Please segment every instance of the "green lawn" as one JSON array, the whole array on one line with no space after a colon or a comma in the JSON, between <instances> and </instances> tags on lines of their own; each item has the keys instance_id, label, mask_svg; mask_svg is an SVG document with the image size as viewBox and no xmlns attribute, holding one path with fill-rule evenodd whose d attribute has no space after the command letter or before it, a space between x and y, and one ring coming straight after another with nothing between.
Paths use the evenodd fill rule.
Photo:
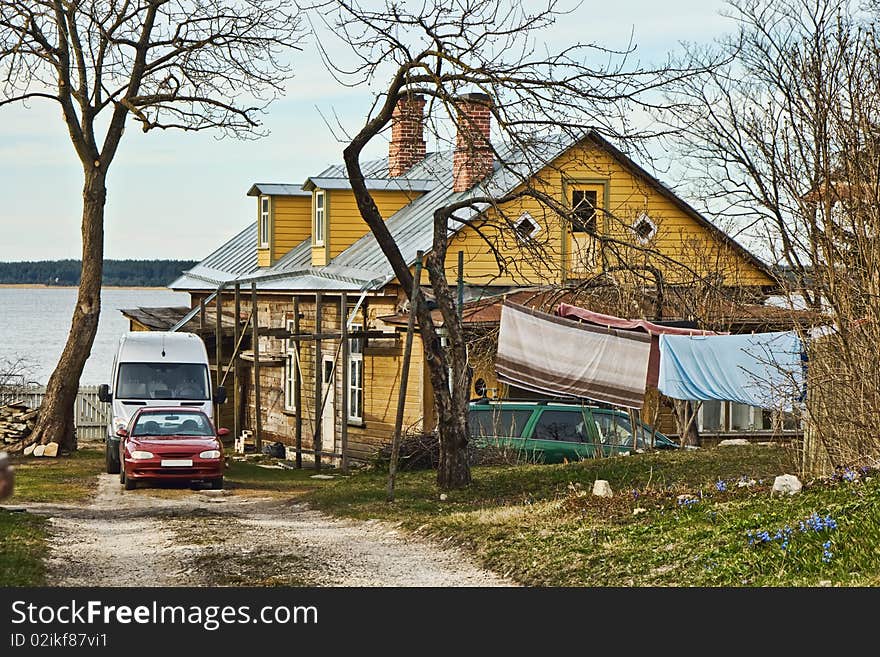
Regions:
<instances>
[{"instance_id":1,"label":"green lawn","mask_svg":"<svg viewBox=\"0 0 880 657\"><path fill-rule=\"evenodd\" d=\"M856 471L846 479L808 484L800 495L770 498L775 475L795 472L792 453L786 448L753 445L637 455L559 465L509 466L474 468L474 484L440 502L432 472L400 473L394 503L385 502L386 473L365 471L306 494L306 499L316 507L339 515L400 521L408 529L460 545L488 567L530 586L871 586L880 584L880 476ZM595 479L608 479L616 495L611 500L591 495ZM739 480L756 480L751 487L736 486ZM692 495L692 501L679 500L680 495Z\"/></svg>"},{"instance_id":2,"label":"green lawn","mask_svg":"<svg viewBox=\"0 0 880 657\"><path fill-rule=\"evenodd\" d=\"M277 459L259 457L252 461L243 461L231 460L229 466L224 473L224 487L239 491L276 492L295 494L322 487L327 481L309 478L316 473L314 469L281 469L261 467L261 465L273 465L277 463ZM321 471L325 474L338 474L332 468Z\"/></svg>"},{"instance_id":3,"label":"green lawn","mask_svg":"<svg viewBox=\"0 0 880 657\"><path fill-rule=\"evenodd\" d=\"M8 505L26 502L64 502L78 503L87 501L95 491L97 484L97 475L104 471L105 464L103 447L91 447L82 447L69 456L56 458L16 457L11 460L15 470L15 487L13 496L3 502Z\"/></svg>"},{"instance_id":4,"label":"green lawn","mask_svg":"<svg viewBox=\"0 0 880 657\"><path fill-rule=\"evenodd\" d=\"M0 587L19 586L38 586L45 585L45 568L44 564L47 520L43 517L21 512L11 512L0 509Z\"/></svg>"},{"instance_id":5,"label":"green lawn","mask_svg":"<svg viewBox=\"0 0 880 657\"><path fill-rule=\"evenodd\" d=\"M15 486L13 496L3 501L2 505L14 508L18 504L37 502L80 503L87 501L94 492L97 484L97 475L104 470L104 450L85 446L68 457L55 458L13 457L12 464L15 469ZM29 513L6 511L0 508L0 586L39 586L45 584L45 566L47 530L45 517Z\"/></svg>"}]
</instances>

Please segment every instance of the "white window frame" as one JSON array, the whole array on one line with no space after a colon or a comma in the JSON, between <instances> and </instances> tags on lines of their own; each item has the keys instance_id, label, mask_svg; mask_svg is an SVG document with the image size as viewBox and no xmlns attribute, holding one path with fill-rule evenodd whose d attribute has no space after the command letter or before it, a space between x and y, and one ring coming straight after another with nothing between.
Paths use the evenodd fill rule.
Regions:
<instances>
[{"instance_id":1,"label":"white window frame","mask_svg":"<svg viewBox=\"0 0 880 657\"><path fill-rule=\"evenodd\" d=\"M319 246L324 245L326 237L326 219L327 215L326 200L326 196L324 191L315 191L314 223L313 231L314 239L314 245Z\"/></svg>"},{"instance_id":2,"label":"white window frame","mask_svg":"<svg viewBox=\"0 0 880 657\"><path fill-rule=\"evenodd\" d=\"M297 410L295 403L296 393L296 386L300 383L297 379L296 363L298 356L296 349L297 342L289 339L285 339L284 378L284 407L286 411L296 412ZM290 319L286 321L286 331L293 332L294 324L294 320Z\"/></svg>"},{"instance_id":3,"label":"white window frame","mask_svg":"<svg viewBox=\"0 0 880 657\"><path fill-rule=\"evenodd\" d=\"M723 401L720 401L720 412L719 419L720 427L716 429L706 429L704 425L704 413L705 403L701 403L697 413L697 428L700 433L706 432L717 433L722 433L727 432L727 402Z\"/></svg>"},{"instance_id":4,"label":"white window frame","mask_svg":"<svg viewBox=\"0 0 880 657\"><path fill-rule=\"evenodd\" d=\"M532 216L529 212L523 212L514 223L515 233L518 240L523 241L527 241L535 238L535 237L541 230L541 226ZM534 227L527 235L520 231L520 225L526 222L530 223Z\"/></svg>"},{"instance_id":5,"label":"white window frame","mask_svg":"<svg viewBox=\"0 0 880 657\"><path fill-rule=\"evenodd\" d=\"M648 244L656 236L658 229L656 222L654 222L648 214L643 212L636 219L631 226L633 233L638 241L643 245ZM651 229L650 233L644 238L635 228L645 221L650 225Z\"/></svg>"},{"instance_id":6,"label":"white window frame","mask_svg":"<svg viewBox=\"0 0 880 657\"><path fill-rule=\"evenodd\" d=\"M348 369L348 422L363 423L364 383L363 338L349 338ZM353 332L363 330L363 325L358 323L352 323L349 330ZM353 369L359 373L358 377L353 376Z\"/></svg>"},{"instance_id":7,"label":"white window frame","mask_svg":"<svg viewBox=\"0 0 880 657\"><path fill-rule=\"evenodd\" d=\"M271 198L268 196L259 196L259 203L260 218L259 223L259 235L258 239L260 248L269 248L270 242L269 237L270 233L271 211Z\"/></svg>"}]
</instances>

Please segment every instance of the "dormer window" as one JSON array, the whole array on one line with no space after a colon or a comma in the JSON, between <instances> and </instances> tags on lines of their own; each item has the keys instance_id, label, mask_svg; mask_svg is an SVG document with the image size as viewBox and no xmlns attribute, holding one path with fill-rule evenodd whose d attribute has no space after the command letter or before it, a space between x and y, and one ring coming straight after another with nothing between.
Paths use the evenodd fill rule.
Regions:
<instances>
[{"instance_id":1,"label":"dormer window","mask_svg":"<svg viewBox=\"0 0 880 657\"><path fill-rule=\"evenodd\" d=\"M269 248L270 214L270 197L266 196L259 196L260 209L259 230L259 235L258 239L260 248Z\"/></svg>"},{"instance_id":2,"label":"dormer window","mask_svg":"<svg viewBox=\"0 0 880 657\"><path fill-rule=\"evenodd\" d=\"M326 224L325 191L315 191L314 229L313 233L315 245L323 245L325 240Z\"/></svg>"}]
</instances>

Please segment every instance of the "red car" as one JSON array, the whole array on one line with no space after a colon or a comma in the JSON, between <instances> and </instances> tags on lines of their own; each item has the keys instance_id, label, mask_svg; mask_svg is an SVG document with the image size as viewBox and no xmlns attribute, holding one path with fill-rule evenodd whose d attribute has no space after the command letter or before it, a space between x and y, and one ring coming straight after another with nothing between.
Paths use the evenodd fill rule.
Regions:
<instances>
[{"instance_id":1,"label":"red car","mask_svg":"<svg viewBox=\"0 0 880 657\"><path fill-rule=\"evenodd\" d=\"M120 481L127 490L134 489L138 481L171 481L208 482L213 489L223 489L224 464L222 438L230 433L224 427L216 431L209 417L199 409L178 407L145 407L135 412L127 429L121 429L116 433L120 438Z\"/></svg>"}]
</instances>

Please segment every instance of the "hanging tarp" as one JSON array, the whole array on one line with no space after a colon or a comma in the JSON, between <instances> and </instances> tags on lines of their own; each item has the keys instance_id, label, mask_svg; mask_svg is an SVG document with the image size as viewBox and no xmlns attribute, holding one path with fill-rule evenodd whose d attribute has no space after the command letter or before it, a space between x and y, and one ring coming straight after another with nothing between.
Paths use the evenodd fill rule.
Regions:
<instances>
[{"instance_id":1,"label":"hanging tarp","mask_svg":"<svg viewBox=\"0 0 880 657\"><path fill-rule=\"evenodd\" d=\"M556 316L505 301L502 307L496 362L497 377L503 382L548 395L591 399L629 408L643 407L652 336L640 332L597 327Z\"/></svg>"},{"instance_id":2,"label":"hanging tarp","mask_svg":"<svg viewBox=\"0 0 880 657\"><path fill-rule=\"evenodd\" d=\"M659 335L718 335L718 333L692 327L686 327L654 323L643 319L626 319L610 315L594 312L584 308L564 303L560 303L556 311L558 316L579 319L599 326L630 330L641 330L652 336L651 349L647 374L647 384L654 387L658 387L660 357L659 342Z\"/></svg>"},{"instance_id":3,"label":"hanging tarp","mask_svg":"<svg viewBox=\"0 0 880 657\"><path fill-rule=\"evenodd\" d=\"M736 335L710 336L685 336L661 335L659 341L661 355L658 388L663 394L675 399L690 400L717 400L737 402L757 407L789 410L803 397L804 375L803 345L795 331Z\"/></svg>"}]
</instances>

